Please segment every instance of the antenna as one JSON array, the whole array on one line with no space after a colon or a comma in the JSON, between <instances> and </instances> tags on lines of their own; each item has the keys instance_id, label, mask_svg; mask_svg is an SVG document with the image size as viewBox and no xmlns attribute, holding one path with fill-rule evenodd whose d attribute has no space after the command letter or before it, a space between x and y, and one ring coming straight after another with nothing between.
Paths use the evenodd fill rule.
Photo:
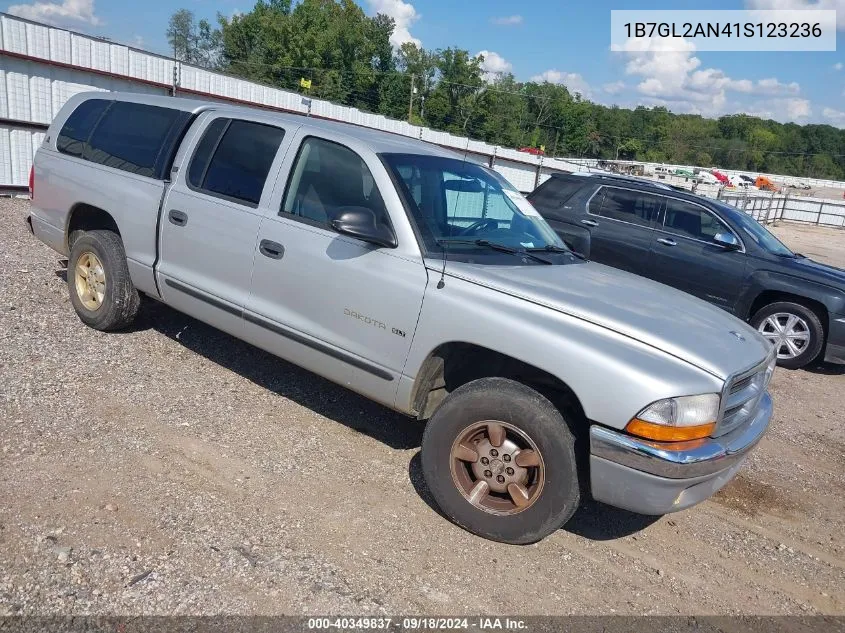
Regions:
<instances>
[{"instance_id":1,"label":"antenna","mask_svg":"<svg viewBox=\"0 0 845 633\"><path fill-rule=\"evenodd\" d=\"M452 226L448 221L448 209L447 211L446 223L449 228L449 232L447 236L447 241L444 242L443 247L443 255L441 272L441 276L436 287L439 289L445 288L445 272L448 256L448 248L449 244L448 239L451 239L451 230ZM468 148L470 140L467 136L463 160L463 165L466 165L468 154ZM460 199L460 197L463 192L459 188L456 200L456 207Z\"/></svg>"}]
</instances>

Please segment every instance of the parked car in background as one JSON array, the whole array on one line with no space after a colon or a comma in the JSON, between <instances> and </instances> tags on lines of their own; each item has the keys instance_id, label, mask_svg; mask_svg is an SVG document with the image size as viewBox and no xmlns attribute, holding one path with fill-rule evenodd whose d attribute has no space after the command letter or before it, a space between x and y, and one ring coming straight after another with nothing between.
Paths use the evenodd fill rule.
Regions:
<instances>
[{"instance_id":1,"label":"parked car in background","mask_svg":"<svg viewBox=\"0 0 845 633\"><path fill-rule=\"evenodd\" d=\"M718 201L661 187L644 180L628 181L576 174L554 176L529 195L530 201L571 248L591 259L668 284L710 302L749 322L776 347L780 365L796 369L819 359L845 364L845 271L812 260L790 250L748 214Z\"/></svg>"},{"instance_id":2,"label":"parked car in background","mask_svg":"<svg viewBox=\"0 0 845 633\"><path fill-rule=\"evenodd\" d=\"M695 178L699 183L710 184L718 184L719 180L711 173L704 170L700 170L695 173Z\"/></svg>"},{"instance_id":3,"label":"parked car in background","mask_svg":"<svg viewBox=\"0 0 845 633\"><path fill-rule=\"evenodd\" d=\"M756 190L754 183L744 178L740 175L730 175L729 180L730 186L740 189L751 190Z\"/></svg>"},{"instance_id":4,"label":"parked car in background","mask_svg":"<svg viewBox=\"0 0 845 633\"><path fill-rule=\"evenodd\" d=\"M754 186L761 190L774 192L778 192L780 189L775 183L768 178L763 176L758 176L754 182Z\"/></svg>"},{"instance_id":5,"label":"parked car in background","mask_svg":"<svg viewBox=\"0 0 845 633\"><path fill-rule=\"evenodd\" d=\"M730 181L728 177L724 174L716 170L712 170L711 172L714 177L721 183L725 185L729 185Z\"/></svg>"},{"instance_id":6,"label":"parked car in background","mask_svg":"<svg viewBox=\"0 0 845 633\"><path fill-rule=\"evenodd\" d=\"M533 543L561 527L576 512L582 488L598 500L646 515L673 512L701 502L730 480L767 428L773 408L766 389L775 366L773 350L756 331L714 307L668 287L575 256L520 193L498 173L430 143L348 124L170 97L98 92L75 95L59 112L34 157L30 227L34 235L67 258L70 301L82 322L100 331L129 327L145 294L409 416L428 421L422 441L421 468L431 494L447 517L476 534L511 543ZM355 455L335 456L340 477L368 470ZM279 456L295 468L295 455Z\"/></svg>"}]
</instances>

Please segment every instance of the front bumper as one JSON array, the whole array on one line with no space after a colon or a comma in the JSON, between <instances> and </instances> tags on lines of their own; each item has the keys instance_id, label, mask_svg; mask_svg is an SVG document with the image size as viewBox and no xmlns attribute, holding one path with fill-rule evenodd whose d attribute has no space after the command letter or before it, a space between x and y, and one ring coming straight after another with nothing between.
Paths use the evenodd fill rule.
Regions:
<instances>
[{"instance_id":1,"label":"front bumper","mask_svg":"<svg viewBox=\"0 0 845 633\"><path fill-rule=\"evenodd\" d=\"M660 515L685 509L708 498L734 477L752 448L758 443L768 426L772 416L773 408L770 394L764 393L754 418L724 436L676 444L670 444L643 440L599 426L592 426L590 430L590 468L591 490L594 499L620 508L647 515Z\"/></svg>"},{"instance_id":2,"label":"front bumper","mask_svg":"<svg viewBox=\"0 0 845 633\"><path fill-rule=\"evenodd\" d=\"M831 363L845 364L845 315L832 314L830 317L824 360Z\"/></svg>"}]
</instances>

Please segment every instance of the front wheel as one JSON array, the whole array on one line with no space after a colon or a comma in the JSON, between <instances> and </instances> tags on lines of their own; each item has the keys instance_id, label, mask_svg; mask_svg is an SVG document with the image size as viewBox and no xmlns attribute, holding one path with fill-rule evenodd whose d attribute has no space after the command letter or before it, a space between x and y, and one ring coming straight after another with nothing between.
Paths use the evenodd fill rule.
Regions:
<instances>
[{"instance_id":1,"label":"front wheel","mask_svg":"<svg viewBox=\"0 0 845 633\"><path fill-rule=\"evenodd\" d=\"M463 385L450 394L428 422L422 441L422 467L426 482L434 498L444 513L457 524L482 537L513 544L526 544L536 542L558 529L570 519L579 505L579 485L573 436L561 413L542 395L530 388L514 381L500 378L484 378Z\"/></svg>"},{"instance_id":2,"label":"front wheel","mask_svg":"<svg viewBox=\"0 0 845 633\"><path fill-rule=\"evenodd\" d=\"M790 369L796 369L806 366L820 355L824 342L824 329L817 314L802 304L790 302L777 302L765 306L752 317L751 324L777 348L778 365Z\"/></svg>"}]
</instances>

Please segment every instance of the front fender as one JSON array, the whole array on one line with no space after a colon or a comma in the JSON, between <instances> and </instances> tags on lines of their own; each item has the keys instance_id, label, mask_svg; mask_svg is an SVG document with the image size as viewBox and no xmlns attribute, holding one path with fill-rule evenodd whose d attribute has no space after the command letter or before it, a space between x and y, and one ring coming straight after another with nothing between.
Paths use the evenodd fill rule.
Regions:
<instances>
[{"instance_id":1,"label":"front fender","mask_svg":"<svg viewBox=\"0 0 845 633\"><path fill-rule=\"evenodd\" d=\"M589 419L620 430L642 409L656 400L681 395L721 392L724 384L722 380L679 358L600 326L528 301L518 299L462 279L449 277L441 290L431 283L427 288L418 325L397 394L396 409L413 411L412 397L415 381L430 353L445 342L464 342L487 348L521 361L555 376L572 389Z\"/></svg>"},{"instance_id":2,"label":"front fender","mask_svg":"<svg viewBox=\"0 0 845 633\"><path fill-rule=\"evenodd\" d=\"M765 292L775 292L784 293L806 298L818 302L826 307L828 314L840 314L845 313L845 292L831 286L818 282L780 272L762 270L754 272L751 276L747 291L742 297L738 314L749 320L752 316L751 310L758 297Z\"/></svg>"}]
</instances>

